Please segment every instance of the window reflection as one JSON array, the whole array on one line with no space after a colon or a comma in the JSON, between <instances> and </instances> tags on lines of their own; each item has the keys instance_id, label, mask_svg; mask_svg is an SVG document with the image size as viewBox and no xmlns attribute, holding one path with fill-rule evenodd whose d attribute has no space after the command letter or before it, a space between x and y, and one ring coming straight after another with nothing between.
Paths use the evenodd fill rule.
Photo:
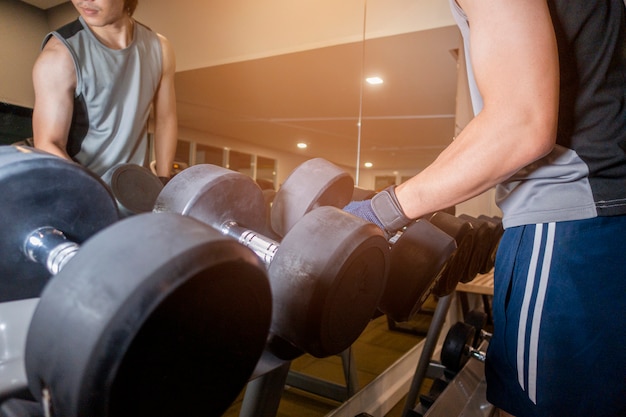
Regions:
<instances>
[{"instance_id":1,"label":"window reflection","mask_svg":"<svg viewBox=\"0 0 626 417\"><path fill-rule=\"evenodd\" d=\"M228 168L234 171L240 172L253 178L253 171L252 156L251 154L230 150L228 153Z\"/></svg>"},{"instance_id":2,"label":"window reflection","mask_svg":"<svg viewBox=\"0 0 626 417\"><path fill-rule=\"evenodd\" d=\"M256 168L256 180L259 185L263 189L276 189L276 160L274 159L258 156L257 155Z\"/></svg>"},{"instance_id":3,"label":"window reflection","mask_svg":"<svg viewBox=\"0 0 626 417\"><path fill-rule=\"evenodd\" d=\"M174 160L177 162L185 164L190 165L191 161L191 143L187 141L179 140L178 139L176 152Z\"/></svg>"},{"instance_id":4,"label":"window reflection","mask_svg":"<svg viewBox=\"0 0 626 417\"><path fill-rule=\"evenodd\" d=\"M224 166L224 150L221 148L200 144L196 144L196 157L195 164L210 164L220 166Z\"/></svg>"}]
</instances>

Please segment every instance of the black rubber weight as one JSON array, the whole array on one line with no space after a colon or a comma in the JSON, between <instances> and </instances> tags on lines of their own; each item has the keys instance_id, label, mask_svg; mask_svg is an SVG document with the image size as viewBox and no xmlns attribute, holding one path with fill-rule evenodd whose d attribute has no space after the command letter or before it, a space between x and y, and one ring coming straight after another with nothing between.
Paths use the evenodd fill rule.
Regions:
<instances>
[{"instance_id":1,"label":"black rubber weight","mask_svg":"<svg viewBox=\"0 0 626 417\"><path fill-rule=\"evenodd\" d=\"M67 417L156 417L201 416L220 415L233 401L247 382L264 348L271 317L271 294L265 269L253 252L196 220L171 213L149 213L130 217L109 227L86 242L77 254L46 288L32 319L27 338L25 360L30 390L39 399L45 386L49 389L55 414Z\"/></svg>"},{"instance_id":2,"label":"black rubber weight","mask_svg":"<svg viewBox=\"0 0 626 417\"><path fill-rule=\"evenodd\" d=\"M16 146L0 146L0 195L2 199L2 214L0 218L0 228L2 235L0 242L0 302L38 297L51 276L45 266L31 261L24 255L23 248L27 234L42 226L51 226L63 232L68 239L79 244L97 232L119 220L119 216L115 200L103 182L91 172L77 164L32 148Z\"/></svg>"},{"instance_id":3,"label":"black rubber weight","mask_svg":"<svg viewBox=\"0 0 626 417\"><path fill-rule=\"evenodd\" d=\"M468 348L471 344L474 337L475 331L474 327L462 322L456 322L449 330L442 346L441 357L441 362L444 367L453 372L458 372L465 364L469 358L467 354Z\"/></svg>"}]
</instances>

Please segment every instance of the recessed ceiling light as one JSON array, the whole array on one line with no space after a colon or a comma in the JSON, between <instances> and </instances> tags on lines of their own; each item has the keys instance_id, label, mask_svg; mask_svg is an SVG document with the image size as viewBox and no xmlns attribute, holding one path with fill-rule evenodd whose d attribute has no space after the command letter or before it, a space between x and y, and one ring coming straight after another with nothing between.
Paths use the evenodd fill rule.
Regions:
<instances>
[{"instance_id":1,"label":"recessed ceiling light","mask_svg":"<svg viewBox=\"0 0 626 417\"><path fill-rule=\"evenodd\" d=\"M305 143L301 142L297 144L297 147L300 149L306 149L308 145Z\"/></svg>"},{"instance_id":2,"label":"recessed ceiling light","mask_svg":"<svg viewBox=\"0 0 626 417\"><path fill-rule=\"evenodd\" d=\"M369 162L365 162L364 165L366 168L370 168L373 167L373 163Z\"/></svg>"},{"instance_id":3,"label":"recessed ceiling light","mask_svg":"<svg viewBox=\"0 0 626 417\"><path fill-rule=\"evenodd\" d=\"M382 84L384 82L383 79L377 76L373 76L375 77L370 77L366 78L366 82L372 85Z\"/></svg>"}]
</instances>

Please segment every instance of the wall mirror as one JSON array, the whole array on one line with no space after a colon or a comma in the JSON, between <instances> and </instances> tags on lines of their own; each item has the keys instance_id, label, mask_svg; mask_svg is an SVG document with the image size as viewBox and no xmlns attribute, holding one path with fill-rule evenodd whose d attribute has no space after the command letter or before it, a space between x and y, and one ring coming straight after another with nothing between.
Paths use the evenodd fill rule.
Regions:
<instances>
[{"instance_id":1,"label":"wall mirror","mask_svg":"<svg viewBox=\"0 0 626 417\"><path fill-rule=\"evenodd\" d=\"M328 2L309 2L299 8L281 7L274 10L274 20L286 26L280 44L247 59L178 71L176 78L179 111L184 133L193 137L199 132L207 132L216 137L235 139L250 144L292 153L304 158L323 157L351 170L359 184L367 188L375 187L375 175L406 177L414 174L433 160L454 137L457 73L456 51L460 41L458 31L450 19L447 1L381 0L346 1L340 8ZM251 37L263 38L264 23L258 21L247 26ZM302 45L288 45L283 39L292 36L302 38ZM342 23L333 13L348 17ZM382 83L367 83L376 76ZM224 33L224 42L229 43L229 33ZM306 149L297 149L299 143L306 145ZM315 26L324 34L315 33ZM327 27L343 32L337 34Z\"/></svg>"},{"instance_id":2,"label":"wall mirror","mask_svg":"<svg viewBox=\"0 0 626 417\"><path fill-rule=\"evenodd\" d=\"M454 137L457 66L454 52L459 46L459 34L450 14L448 0L363 0L290 2L282 0L258 3L247 0L204 2L186 0L173 4L166 0L140 1L135 17L168 37L176 49L178 71L176 77L181 141L190 142L189 157L195 164L196 144L231 149L277 160L277 187L297 164L306 159L318 156L328 159L351 171L361 187L374 188L375 176L411 176L432 161ZM29 35L33 40L17 49L36 51L46 30L60 26L76 15L71 3L61 0L9 0L3 7L33 5L46 13L34 22L41 27ZM11 88L30 83L29 65L21 71L10 72L8 76L21 77ZM20 28L5 25L7 39ZM369 84L364 79L378 76L382 84ZM28 92L31 96L22 101L28 108L33 93ZM305 149L297 148L298 142L307 145Z\"/></svg>"}]
</instances>

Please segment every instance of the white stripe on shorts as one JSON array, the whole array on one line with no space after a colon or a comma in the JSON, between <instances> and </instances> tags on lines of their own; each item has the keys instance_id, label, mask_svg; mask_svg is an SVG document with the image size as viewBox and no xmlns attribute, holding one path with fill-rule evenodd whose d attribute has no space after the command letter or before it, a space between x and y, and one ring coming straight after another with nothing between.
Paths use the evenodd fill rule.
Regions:
<instances>
[{"instance_id":1,"label":"white stripe on shorts","mask_svg":"<svg viewBox=\"0 0 626 417\"><path fill-rule=\"evenodd\" d=\"M547 286L554 244L555 223L549 223L543 261L540 272L540 277L532 319L530 337L530 342L528 348L529 361L528 366L528 394L531 401L536 404L537 361L540 324ZM524 375L525 366L524 366L526 331L530 307L530 302L534 289L534 285L543 234L543 225L539 224L535 226L535 233L532 253L527 278L525 291L520 313L520 319L518 331L517 364L519 385L524 389L526 385Z\"/></svg>"}]
</instances>

